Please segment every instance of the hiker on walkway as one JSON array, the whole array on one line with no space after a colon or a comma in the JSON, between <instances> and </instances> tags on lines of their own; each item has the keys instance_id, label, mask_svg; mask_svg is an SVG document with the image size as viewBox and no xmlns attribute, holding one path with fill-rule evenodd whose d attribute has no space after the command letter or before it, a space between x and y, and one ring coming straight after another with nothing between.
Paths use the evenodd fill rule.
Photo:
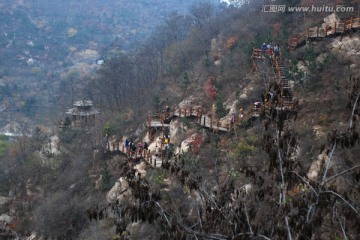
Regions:
<instances>
[{"instance_id":1,"label":"hiker on walkway","mask_svg":"<svg viewBox=\"0 0 360 240\"><path fill-rule=\"evenodd\" d=\"M236 120L236 115L234 111L230 116L229 118L230 122L230 124L234 124Z\"/></svg>"},{"instance_id":2,"label":"hiker on walkway","mask_svg":"<svg viewBox=\"0 0 360 240\"><path fill-rule=\"evenodd\" d=\"M255 101L257 102L254 102L254 108L257 113L260 109L261 105L261 103L259 101Z\"/></svg>"},{"instance_id":3,"label":"hiker on walkway","mask_svg":"<svg viewBox=\"0 0 360 240\"><path fill-rule=\"evenodd\" d=\"M132 143L131 148L131 155L135 155L136 153L136 149L137 149L134 143L133 145Z\"/></svg>"},{"instance_id":4,"label":"hiker on walkway","mask_svg":"<svg viewBox=\"0 0 360 240\"><path fill-rule=\"evenodd\" d=\"M267 46L264 42L263 45L261 47L262 54L265 55L267 48Z\"/></svg>"},{"instance_id":5,"label":"hiker on walkway","mask_svg":"<svg viewBox=\"0 0 360 240\"><path fill-rule=\"evenodd\" d=\"M143 145L144 150L148 150L148 146L147 142L144 142L144 147Z\"/></svg>"},{"instance_id":6,"label":"hiker on walkway","mask_svg":"<svg viewBox=\"0 0 360 240\"><path fill-rule=\"evenodd\" d=\"M275 57L278 57L279 55L280 49L278 44L277 43L274 47L274 53Z\"/></svg>"},{"instance_id":7,"label":"hiker on walkway","mask_svg":"<svg viewBox=\"0 0 360 240\"><path fill-rule=\"evenodd\" d=\"M267 53L270 57L272 50L272 46L270 42L267 46L266 54Z\"/></svg>"},{"instance_id":8,"label":"hiker on walkway","mask_svg":"<svg viewBox=\"0 0 360 240\"><path fill-rule=\"evenodd\" d=\"M164 137L164 143L167 145L170 141L169 135L167 134L165 134Z\"/></svg>"}]
</instances>

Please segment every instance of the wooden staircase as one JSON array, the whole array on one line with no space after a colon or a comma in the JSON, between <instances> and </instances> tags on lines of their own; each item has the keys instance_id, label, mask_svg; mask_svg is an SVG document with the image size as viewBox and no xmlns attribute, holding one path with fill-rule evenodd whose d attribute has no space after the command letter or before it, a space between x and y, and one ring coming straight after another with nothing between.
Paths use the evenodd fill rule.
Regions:
<instances>
[{"instance_id":1,"label":"wooden staircase","mask_svg":"<svg viewBox=\"0 0 360 240\"><path fill-rule=\"evenodd\" d=\"M293 101L293 92L290 85L289 86L289 81L286 77L284 71L285 69L283 56L279 52L279 56L275 56L274 51L268 49L264 55L260 49L254 48L252 57L254 68L258 71L258 61L261 61L267 59L266 56L270 59L277 84L280 86L280 91L279 96L280 104L276 107L280 110L288 109L289 110L293 110L294 106ZM270 100L266 106L268 108L270 108ZM270 91L270 85L268 90L266 91Z\"/></svg>"},{"instance_id":2,"label":"wooden staircase","mask_svg":"<svg viewBox=\"0 0 360 240\"><path fill-rule=\"evenodd\" d=\"M274 71L277 82L280 86L280 110L287 109L292 109L293 107L293 93L291 88L289 84L289 80L285 77L284 70L284 64L283 59L281 55L275 57L275 54L272 54L271 59L272 66Z\"/></svg>"}]
</instances>

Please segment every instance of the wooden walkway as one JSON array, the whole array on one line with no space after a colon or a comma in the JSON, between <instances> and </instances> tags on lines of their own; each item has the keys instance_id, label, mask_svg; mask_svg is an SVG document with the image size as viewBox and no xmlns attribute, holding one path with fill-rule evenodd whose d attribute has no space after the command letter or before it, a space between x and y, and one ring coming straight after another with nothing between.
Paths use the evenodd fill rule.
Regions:
<instances>
[{"instance_id":1,"label":"wooden walkway","mask_svg":"<svg viewBox=\"0 0 360 240\"><path fill-rule=\"evenodd\" d=\"M147 126L152 129L155 128L160 130L157 131L164 131L165 128L170 126L170 124L164 122L170 122L175 117L179 117L183 118L188 117L195 117L199 125L206 128L211 129L215 132L219 131L222 132L228 132L232 128L242 122L254 117L259 117L259 109L254 110L251 106L246 112L242 111L240 112L242 117L237 118L233 123L230 122L227 127L221 127L219 122L206 115L201 114L203 109L199 106L191 107L175 108L171 111L164 112L147 117ZM145 160L150 166L158 168L162 166L164 162L168 161L166 155L167 153L165 141L160 137L160 141L155 150L152 151L144 149L138 146L136 151L132 151L129 147L125 147L123 142L119 141L114 138L107 139L105 149L106 152L121 153L127 157L129 161ZM180 155L175 156L175 161L179 159Z\"/></svg>"},{"instance_id":2,"label":"wooden walkway","mask_svg":"<svg viewBox=\"0 0 360 240\"><path fill-rule=\"evenodd\" d=\"M360 28L360 18L355 18L351 18L347 20L343 20L342 22L336 22L331 26L317 27L309 28L298 34L288 39L288 45L289 49L294 49L306 43L306 41L315 39L319 39L328 37L350 33Z\"/></svg>"},{"instance_id":3,"label":"wooden walkway","mask_svg":"<svg viewBox=\"0 0 360 240\"><path fill-rule=\"evenodd\" d=\"M152 115L147 116L147 126L150 128L162 128L170 126L170 121L175 117L185 118L192 117L196 118L199 125L205 128L211 129L215 132L228 132L230 129L230 125L228 122L226 127L220 125L220 121L216 119L207 115L203 115L201 106L196 106L192 107L173 108L173 110L166 111L158 114Z\"/></svg>"},{"instance_id":4,"label":"wooden walkway","mask_svg":"<svg viewBox=\"0 0 360 240\"><path fill-rule=\"evenodd\" d=\"M270 59L275 76L276 81L280 88L279 97L280 95L280 104L276 107L281 110L294 110L295 108L293 100L293 93L291 88L289 82L284 73L284 60L280 53L276 58L273 49L268 49L263 53L261 49L254 47L252 56L253 66L253 70L259 70L258 65L258 60L264 60L268 58ZM300 46L305 43L309 40L315 39L319 39L327 37L349 33L360 28L360 18L352 18L340 22L336 22L331 26L309 28L293 37L288 38L288 45L289 49L293 49ZM270 104L267 104L268 108L270 108ZM268 91L271 91L270 85Z\"/></svg>"},{"instance_id":5,"label":"wooden walkway","mask_svg":"<svg viewBox=\"0 0 360 240\"><path fill-rule=\"evenodd\" d=\"M114 139L110 140L108 145L106 148L107 151L112 152L119 152L123 154L127 157L129 161L143 160L147 162L150 166L160 168L164 160L165 154L164 150L164 146L162 143L152 154L150 150L148 150L137 147L137 151L132 151L129 147L125 147L123 143L124 142L119 142Z\"/></svg>"}]
</instances>

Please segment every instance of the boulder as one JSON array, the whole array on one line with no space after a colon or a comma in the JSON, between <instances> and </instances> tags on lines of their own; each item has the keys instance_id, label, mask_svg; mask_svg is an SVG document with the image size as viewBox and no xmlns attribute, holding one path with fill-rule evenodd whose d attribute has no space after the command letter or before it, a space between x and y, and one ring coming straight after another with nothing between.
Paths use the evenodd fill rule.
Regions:
<instances>
[{"instance_id":1,"label":"boulder","mask_svg":"<svg viewBox=\"0 0 360 240\"><path fill-rule=\"evenodd\" d=\"M0 196L0 205L2 205L7 203L12 199L9 197L4 197Z\"/></svg>"},{"instance_id":2,"label":"boulder","mask_svg":"<svg viewBox=\"0 0 360 240\"><path fill-rule=\"evenodd\" d=\"M197 103L201 101L194 96L192 95L187 98L181 101L178 105L178 107L182 108L186 108L191 106L198 105Z\"/></svg>"},{"instance_id":3,"label":"boulder","mask_svg":"<svg viewBox=\"0 0 360 240\"><path fill-rule=\"evenodd\" d=\"M0 222L4 222L8 224L11 222L13 218L10 216L6 214L1 214L0 217Z\"/></svg>"},{"instance_id":4,"label":"boulder","mask_svg":"<svg viewBox=\"0 0 360 240\"><path fill-rule=\"evenodd\" d=\"M170 127L170 138L172 143L176 146L177 146L183 141L185 137L184 126L181 119L177 119L172 121L171 120Z\"/></svg>"},{"instance_id":5,"label":"boulder","mask_svg":"<svg viewBox=\"0 0 360 240\"><path fill-rule=\"evenodd\" d=\"M139 163L141 164L136 164L134 167L135 170L137 170L137 172L141 174L141 178L144 178L146 175L147 163L143 162Z\"/></svg>"},{"instance_id":6,"label":"boulder","mask_svg":"<svg viewBox=\"0 0 360 240\"><path fill-rule=\"evenodd\" d=\"M205 136L206 137L203 133L194 133L188 138L181 142L180 148L178 148L176 149L175 154L180 154L188 152L190 148L190 145L193 149L193 150L197 151L205 140Z\"/></svg>"},{"instance_id":7,"label":"boulder","mask_svg":"<svg viewBox=\"0 0 360 240\"><path fill-rule=\"evenodd\" d=\"M322 27L324 30L326 26L332 26L330 27L334 26L335 21L336 22L340 22L340 18L338 17L336 13L333 13L329 15L323 19L324 23L323 22Z\"/></svg>"},{"instance_id":8,"label":"boulder","mask_svg":"<svg viewBox=\"0 0 360 240\"><path fill-rule=\"evenodd\" d=\"M220 127L226 128L229 126L230 120L229 122L230 118L230 115L229 114L219 120Z\"/></svg>"},{"instance_id":9,"label":"boulder","mask_svg":"<svg viewBox=\"0 0 360 240\"><path fill-rule=\"evenodd\" d=\"M146 240L157 239L158 237L158 235L157 228L147 222L138 221L130 224L127 226L127 230L130 234L132 239L139 239Z\"/></svg>"},{"instance_id":10,"label":"boulder","mask_svg":"<svg viewBox=\"0 0 360 240\"><path fill-rule=\"evenodd\" d=\"M125 196L130 196L131 194L131 190L129 189L129 185L125 178L121 177L120 179L116 181L114 185L107 194L106 197L107 204L108 203L112 203L116 201L118 198L118 200L122 200L124 197ZM126 192L123 192L124 191Z\"/></svg>"},{"instance_id":11,"label":"boulder","mask_svg":"<svg viewBox=\"0 0 360 240\"><path fill-rule=\"evenodd\" d=\"M333 40L333 41L330 45L330 49L337 55L340 53L346 55L344 56L352 57L359 56L360 54L360 37L355 35L351 36L346 36L341 39L342 38L337 38Z\"/></svg>"},{"instance_id":12,"label":"boulder","mask_svg":"<svg viewBox=\"0 0 360 240\"><path fill-rule=\"evenodd\" d=\"M160 151L160 149L162 138L160 138L160 136L156 138L155 139L152 143L149 144L148 149L149 149L151 154L156 153L159 151Z\"/></svg>"},{"instance_id":13,"label":"boulder","mask_svg":"<svg viewBox=\"0 0 360 240\"><path fill-rule=\"evenodd\" d=\"M100 54L95 50L90 49L86 49L86 50L79 52L76 53L76 58L80 61L93 61L97 60L100 56Z\"/></svg>"}]
</instances>

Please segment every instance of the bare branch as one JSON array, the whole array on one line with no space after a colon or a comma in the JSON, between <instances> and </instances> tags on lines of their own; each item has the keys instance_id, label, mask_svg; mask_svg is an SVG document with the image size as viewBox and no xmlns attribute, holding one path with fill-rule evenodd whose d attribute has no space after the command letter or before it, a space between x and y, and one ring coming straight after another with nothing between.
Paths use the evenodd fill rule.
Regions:
<instances>
[{"instance_id":1,"label":"bare branch","mask_svg":"<svg viewBox=\"0 0 360 240\"><path fill-rule=\"evenodd\" d=\"M354 206L353 206L347 201L339 194L335 192L328 190L327 191L323 191L323 193L330 193L335 195L341 199L342 199L344 203L346 203L356 214L360 214L359 213Z\"/></svg>"},{"instance_id":2,"label":"bare branch","mask_svg":"<svg viewBox=\"0 0 360 240\"><path fill-rule=\"evenodd\" d=\"M284 173L283 174L282 160L279 146L278 149L279 165L281 177L281 191L280 200L280 204L285 204L286 200L284 199L286 199L285 190Z\"/></svg>"},{"instance_id":3,"label":"bare branch","mask_svg":"<svg viewBox=\"0 0 360 240\"><path fill-rule=\"evenodd\" d=\"M292 240L292 237L290 227L288 222L288 218L286 215L285 220L285 222L287 227L288 237L289 240Z\"/></svg>"},{"instance_id":4,"label":"bare branch","mask_svg":"<svg viewBox=\"0 0 360 240\"><path fill-rule=\"evenodd\" d=\"M333 176L328 179L327 180L325 183L325 184L330 181L341 175L342 175L359 167L360 167L360 165L357 165L353 167L344 171Z\"/></svg>"},{"instance_id":5,"label":"bare branch","mask_svg":"<svg viewBox=\"0 0 360 240\"><path fill-rule=\"evenodd\" d=\"M357 97L354 104L350 120L349 129L350 130L352 129L353 121L353 117L355 112L356 106L360 96L360 92L357 96Z\"/></svg>"},{"instance_id":6,"label":"bare branch","mask_svg":"<svg viewBox=\"0 0 360 240\"><path fill-rule=\"evenodd\" d=\"M169 226L170 228L171 226L171 225L169 221L167 216L166 215L165 211L164 210L160 204L158 202L154 201L156 205L160 208L161 211Z\"/></svg>"},{"instance_id":7,"label":"bare branch","mask_svg":"<svg viewBox=\"0 0 360 240\"><path fill-rule=\"evenodd\" d=\"M339 218L340 227L341 227L343 235L345 240L348 240L348 238L346 234L345 227L345 219L346 218L343 217ZM343 220L343 224L342 221L341 220Z\"/></svg>"},{"instance_id":8,"label":"bare branch","mask_svg":"<svg viewBox=\"0 0 360 240\"><path fill-rule=\"evenodd\" d=\"M313 191L316 196L318 196L318 194L315 190L309 183L310 182L306 181L306 179L302 177L297 173L293 171L289 171L290 173L294 173L296 175L305 183L306 183L307 186Z\"/></svg>"},{"instance_id":9,"label":"bare branch","mask_svg":"<svg viewBox=\"0 0 360 240\"><path fill-rule=\"evenodd\" d=\"M224 240L228 239L228 237L220 234L204 234L197 231L195 231L190 228L186 226L181 222L180 222L176 216L172 216L168 213L172 218L176 220L176 221L180 226L182 228L187 232L193 235L195 235L199 237L216 240ZM171 225L166 215L166 211L158 202L154 201L155 203L160 209L165 218L171 228Z\"/></svg>"},{"instance_id":10,"label":"bare branch","mask_svg":"<svg viewBox=\"0 0 360 240\"><path fill-rule=\"evenodd\" d=\"M306 221L308 222L310 219L310 214L314 215L312 213L316 210L314 209L313 211L313 209L316 204L314 203L312 203L309 208L308 212L307 213L307 217Z\"/></svg>"},{"instance_id":11,"label":"bare branch","mask_svg":"<svg viewBox=\"0 0 360 240\"><path fill-rule=\"evenodd\" d=\"M253 232L250 224L248 215L246 205L244 202L244 210L246 215L246 219L248 224L251 235L253 235Z\"/></svg>"},{"instance_id":12,"label":"bare branch","mask_svg":"<svg viewBox=\"0 0 360 240\"><path fill-rule=\"evenodd\" d=\"M323 178L321 182L320 187L324 186L328 170L329 169L332 158L333 155L336 148L336 140L334 144L328 160L326 168L324 173Z\"/></svg>"},{"instance_id":13,"label":"bare branch","mask_svg":"<svg viewBox=\"0 0 360 240\"><path fill-rule=\"evenodd\" d=\"M200 228L203 229L203 226L200 213L198 204L197 207L197 211L199 219Z\"/></svg>"}]
</instances>

